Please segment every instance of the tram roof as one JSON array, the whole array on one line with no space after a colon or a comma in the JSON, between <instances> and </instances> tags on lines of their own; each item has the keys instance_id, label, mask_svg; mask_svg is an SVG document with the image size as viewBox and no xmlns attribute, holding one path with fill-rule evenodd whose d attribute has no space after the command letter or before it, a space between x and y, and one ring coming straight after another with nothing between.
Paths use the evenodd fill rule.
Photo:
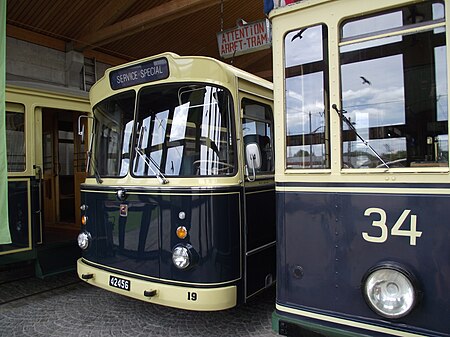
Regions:
<instances>
[{"instance_id":1,"label":"tram roof","mask_svg":"<svg viewBox=\"0 0 450 337\"><path fill-rule=\"evenodd\" d=\"M116 71L155 60L167 58L170 70L170 74L168 78L164 80L168 82L175 81L209 82L210 83L234 85L235 78L251 83L256 86L269 90L273 90L273 86L271 82L233 66L225 63L213 58L201 56L181 56L171 52L167 52L138 60L107 69L103 77L91 88L90 95L91 104L95 105L105 97L117 93L128 90L130 87L117 90L112 90L110 82L110 74ZM139 84L138 86L145 86L151 83L159 83L159 81Z\"/></svg>"},{"instance_id":2,"label":"tram roof","mask_svg":"<svg viewBox=\"0 0 450 337\"><path fill-rule=\"evenodd\" d=\"M71 88L42 83L38 82L20 81L6 81L6 89L25 90L29 92L30 91L44 93L53 95L57 94L75 98L82 99L87 101L89 97L87 91L78 90Z\"/></svg>"}]
</instances>

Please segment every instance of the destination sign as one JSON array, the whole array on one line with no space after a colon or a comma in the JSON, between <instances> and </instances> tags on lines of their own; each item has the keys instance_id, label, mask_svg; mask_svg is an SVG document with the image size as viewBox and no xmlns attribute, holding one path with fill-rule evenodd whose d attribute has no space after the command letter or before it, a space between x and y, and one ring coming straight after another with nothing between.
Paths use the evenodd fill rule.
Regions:
<instances>
[{"instance_id":1,"label":"destination sign","mask_svg":"<svg viewBox=\"0 0 450 337\"><path fill-rule=\"evenodd\" d=\"M140 84L161 80L169 77L169 71L168 62L166 58L159 59L148 61L113 71L110 72L109 76L111 89L116 90Z\"/></svg>"}]
</instances>

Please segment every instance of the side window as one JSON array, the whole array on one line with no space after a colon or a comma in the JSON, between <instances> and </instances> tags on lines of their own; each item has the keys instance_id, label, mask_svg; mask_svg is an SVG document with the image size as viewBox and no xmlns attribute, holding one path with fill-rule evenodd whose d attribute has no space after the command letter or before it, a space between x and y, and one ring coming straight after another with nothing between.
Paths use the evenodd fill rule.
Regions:
<instances>
[{"instance_id":1,"label":"side window","mask_svg":"<svg viewBox=\"0 0 450 337\"><path fill-rule=\"evenodd\" d=\"M273 114L270 106L248 99L242 99L242 106L244 118L242 124L247 166L250 171L255 167L255 173L272 173L274 169L273 132ZM251 163L249 157L250 152L254 153L255 151L258 153L257 157L259 157L256 163Z\"/></svg>"},{"instance_id":2,"label":"side window","mask_svg":"<svg viewBox=\"0 0 450 337\"><path fill-rule=\"evenodd\" d=\"M25 110L23 105L11 103L6 103L6 134L7 156L8 172L22 172L26 169L25 146Z\"/></svg>"},{"instance_id":3,"label":"side window","mask_svg":"<svg viewBox=\"0 0 450 337\"><path fill-rule=\"evenodd\" d=\"M286 150L286 169L323 169L330 168L329 130L328 75L328 53L327 49L328 37L327 27L323 25L305 27L288 33L284 40L285 66L285 96Z\"/></svg>"},{"instance_id":4,"label":"side window","mask_svg":"<svg viewBox=\"0 0 450 337\"><path fill-rule=\"evenodd\" d=\"M448 98L446 40L443 3L429 1L373 15L346 21L341 28L340 56L342 113L342 150L343 156L342 167L353 169L365 168L408 167L448 167Z\"/></svg>"}]
</instances>

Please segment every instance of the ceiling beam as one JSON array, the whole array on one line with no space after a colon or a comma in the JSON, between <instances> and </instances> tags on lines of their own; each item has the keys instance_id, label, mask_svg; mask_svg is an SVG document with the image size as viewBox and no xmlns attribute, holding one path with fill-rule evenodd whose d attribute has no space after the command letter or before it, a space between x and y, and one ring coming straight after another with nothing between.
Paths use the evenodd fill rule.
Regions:
<instances>
[{"instance_id":1,"label":"ceiling beam","mask_svg":"<svg viewBox=\"0 0 450 337\"><path fill-rule=\"evenodd\" d=\"M113 1L105 8L99 13L96 16L95 20L91 20L85 28L78 36L84 36L97 31L102 28L111 24L117 20L121 15L135 4L138 0L120 0L116 1Z\"/></svg>"},{"instance_id":2,"label":"ceiling beam","mask_svg":"<svg viewBox=\"0 0 450 337\"><path fill-rule=\"evenodd\" d=\"M151 28L177 19L184 16L189 15L209 7L220 4L221 0L172 0L168 2L121 21L100 29L78 38L75 44L75 49L95 48L117 40Z\"/></svg>"},{"instance_id":3,"label":"ceiling beam","mask_svg":"<svg viewBox=\"0 0 450 337\"><path fill-rule=\"evenodd\" d=\"M60 51L65 52L66 48L66 44L65 41L46 35L35 32L19 27L10 24L6 24L6 32L7 36L15 38L21 40L44 46L50 48Z\"/></svg>"}]
</instances>

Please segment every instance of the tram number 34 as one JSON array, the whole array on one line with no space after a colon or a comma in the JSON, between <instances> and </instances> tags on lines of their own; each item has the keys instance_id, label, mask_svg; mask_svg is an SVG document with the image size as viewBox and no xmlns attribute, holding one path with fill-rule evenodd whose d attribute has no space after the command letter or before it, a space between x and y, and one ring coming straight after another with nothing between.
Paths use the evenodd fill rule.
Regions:
<instances>
[{"instance_id":1,"label":"tram number 34","mask_svg":"<svg viewBox=\"0 0 450 337\"><path fill-rule=\"evenodd\" d=\"M410 238L410 245L415 246L417 238L421 237L422 233L421 231L417 231L417 215L411 214L411 210L405 209L397 220L390 232L391 236L404 236ZM374 243L382 243L386 242L388 238L389 230L386 224L386 220L387 218L386 213L383 209L379 208L369 208L363 213L367 217L371 217L374 213L377 219L372 221L372 226L377 227L381 230L381 234L378 236L371 236L366 232L362 232L362 236L366 241ZM409 229L401 229L408 225L404 223L408 218L410 219L409 224Z\"/></svg>"}]
</instances>

